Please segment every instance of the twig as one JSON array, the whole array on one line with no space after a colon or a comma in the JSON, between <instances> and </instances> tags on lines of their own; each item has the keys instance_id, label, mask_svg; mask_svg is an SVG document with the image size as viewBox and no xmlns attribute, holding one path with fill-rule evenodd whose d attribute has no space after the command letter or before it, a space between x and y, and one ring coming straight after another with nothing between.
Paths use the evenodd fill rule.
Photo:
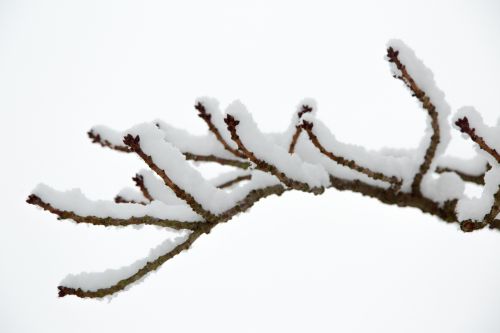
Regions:
<instances>
[{"instance_id":1,"label":"twig","mask_svg":"<svg viewBox=\"0 0 500 333\"><path fill-rule=\"evenodd\" d=\"M183 200L197 213L201 216L208 221L213 221L216 219L216 215L207 210L199 203L195 200L193 196L182 189L173 182L167 175L164 170L157 166L149 155L148 155L141 149L140 144L140 140L139 136L135 136L135 137L129 134L124 137L124 143L133 151L139 155L153 171L155 171L163 180L166 185L171 188L177 197Z\"/></svg>"},{"instance_id":2,"label":"twig","mask_svg":"<svg viewBox=\"0 0 500 333\"><path fill-rule=\"evenodd\" d=\"M179 244L173 249L165 253L153 261L148 262L134 274L124 279L109 287L100 289L93 291L72 288L63 286L58 286L58 296L63 297L69 295L74 295L83 298L101 298L115 293L124 289L129 285L139 280L149 273L157 269L168 260L171 259L183 251L188 249L196 239L205 232L200 230L194 230L185 241Z\"/></svg>"},{"instance_id":3,"label":"twig","mask_svg":"<svg viewBox=\"0 0 500 333\"><path fill-rule=\"evenodd\" d=\"M495 159L500 164L500 156L496 150L488 145L483 138L475 133L475 128L471 128L467 116L457 120L455 123L460 129L461 133L466 133L471 139L473 141L478 144L481 149L485 151Z\"/></svg>"},{"instance_id":4,"label":"twig","mask_svg":"<svg viewBox=\"0 0 500 333\"><path fill-rule=\"evenodd\" d=\"M251 176L252 177L249 173L249 175L243 175L235 177L235 178L218 185L217 184L217 188L222 189L229 187L230 187L233 185L246 180L251 180Z\"/></svg>"},{"instance_id":5,"label":"twig","mask_svg":"<svg viewBox=\"0 0 500 333\"><path fill-rule=\"evenodd\" d=\"M431 119L431 126L433 131L430 142L425 154L423 163L419 167L419 171L414 177L411 187L413 193L420 194L420 185L424 176L429 170L432 162L435 156L437 147L440 141L440 131L438 119L438 114L434 105L425 93L416 83L406 69L406 65L402 64L398 57L399 51L394 50L391 46L387 50L388 61L394 64L401 73L401 75L395 77L404 82L406 86L410 89L415 97L419 100Z\"/></svg>"},{"instance_id":6,"label":"twig","mask_svg":"<svg viewBox=\"0 0 500 333\"><path fill-rule=\"evenodd\" d=\"M262 171L267 172L277 177L281 182L287 186L287 187L306 192L310 192L316 194L320 194L324 191L323 187L311 187L306 183L300 182L289 178L286 174L281 171L275 166L268 163L267 162L257 158L254 153L247 149L241 140L237 133L237 129L236 128L239 123L233 116L228 114L224 120L231 135L232 140L237 144L239 150L242 154L256 165L256 168Z\"/></svg>"},{"instance_id":7,"label":"twig","mask_svg":"<svg viewBox=\"0 0 500 333\"><path fill-rule=\"evenodd\" d=\"M435 171L437 172L435 173L441 173L452 172L456 174L464 181L474 183L480 185L484 185L484 179L485 173L484 173L477 175L473 175L457 170L447 167L441 167L437 166Z\"/></svg>"},{"instance_id":8,"label":"twig","mask_svg":"<svg viewBox=\"0 0 500 333\"><path fill-rule=\"evenodd\" d=\"M219 157L212 155L197 155L190 153L183 153L187 160L191 160L197 162L214 162L223 165L231 166L243 169L247 169L250 167L250 163L246 161L229 159Z\"/></svg>"},{"instance_id":9,"label":"twig","mask_svg":"<svg viewBox=\"0 0 500 333\"><path fill-rule=\"evenodd\" d=\"M313 123L304 120L301 127L306 131L308 135L310 140L313 144L321 153L337 163L344 166L361 173L373 179L378 180L384 181L390 183L394 190L397 191L399 190L402 184L401 180L394 176L387 176L382 173L373 171L356 163L354 160L350 160L343 157L335 155L331 152L324 148L324 147L319 141L319 140L313 131Z\"/></svg>"},{"instance_id":10,"label":"twig","mask_svg":"<svg viewBox=\"0 0 500 333\"><path fill-rule=\"evenodd\" d=\"M125 198L119 195L117 195L116 197L115 195L114 202L117 203L127 203L136 204L145 205L149 203L145 202L140 202L138 201L125 199Z\"/></svg>"},{"instance_id":11,"label":"twig","mask_svg":"<svg viewBox=\"0 0 500 333\"><path fill-rule=\"evenodd\" d=\"M58 216L58 219L70 219L78 223L85 223L94 225L109 226L120 226L143 225L153 225L170 228L178 230L195 230L201 222L188 222L173 220L160 219L148 216L134 217L126 219L107 217L85 216L78 215L74 212L57 209L50 204L44 201L39 197L33 194L31 194L26 201L27 203L35 205Z\"/></svg>"},{"instance_id":12,"label":"twig","mask_svg":"<svg viewBox=\"0 0 500 333\"><path fill-rule=\"evenodd\" d=\"M153 201L154 199L149 192L149 191L144 183L144 178L142 175L138 174L136 174L132 179L140 190L145 198L149 201Z\"/></svg>"},{"instance_id":13,"label":"twig","mask_svg":"<svg viewBox=\"0 0 500 333\"><path fill-rule=\"evenodd\" d=\"M218 164L231 166L246 169L250 166L250 163L241 160L224 158L213 155L204 155L196 154L189 152L182 152L186 159L198 162L213 162ZM92 130L87 133L92 142L101 145L102 147L109 148L116 151L128 153L132 152L128 146L124 145L119 145L113 144L108 141L101 138L100 134L95 134Z\"/></svg>"},{"instance_id":14,"label":"twig","mask_svg":"<svg viewBox=\"0 0 500 333\"><path fill-rule=\"evenodd\" d=\"M245 159L247 157L239 151L231 147L224 139L217 128L211 120L211 114L207 113L204 105L200 101L195 105L195 109L199 112L198 116L204 120L208 127L210 132L214 134L216 138L223 146L226 150L230 152L237 157Z\"/></svg>"},{"instance_id":15,"label":"twig","mask_svg":"<svg viewBox=\"0 0 500 333\"><path fill-rule=\"evenodd\" d=\"M290 143L288 152L291 154L294 153L296 144L301 133L302 129L302 128L299 123L295 126L296 129L293 135ZM301 118L305 113L309 113L313 111L313 108L308 105L302 105L301 111L298 112L298 122L299 122Z\"/></svg>"},{"instance_id":16,"label":"twig","mask_svg":"<svg viewBox=\"0 0 500 333\"><path fill-rule=\"evenodd\" d=\"M93 132L93 130L91 130L87 132L89 138L91 139L92 143L95 143L101 145L102 147L106 147L111 149L114 150L122 152L131 152L129 148L126 146L117 145L113 144L107 140L102 139L100 135Z\"/></svg>"}]
</instances>

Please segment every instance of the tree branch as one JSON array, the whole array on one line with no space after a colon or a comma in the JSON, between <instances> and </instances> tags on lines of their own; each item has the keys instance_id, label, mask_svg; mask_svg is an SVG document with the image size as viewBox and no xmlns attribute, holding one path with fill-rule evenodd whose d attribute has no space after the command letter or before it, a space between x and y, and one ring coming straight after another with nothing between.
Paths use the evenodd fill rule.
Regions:
<instances>
[{"instance_id":1,"label":"tree branch","mask_svg":"<svg viewBox=\"0 0 500 333\"><path fill-rule=\"evenodd\" d=\"M321 153L340 165L344 166L361 173L373 179L377 180L381 180L390 183L392 187L395 191L399 190L402 184L401 180L394 176L387 176L382 173L373 171L365 167L358 165L354 160L350 160L343 157L335 155L331 152L325 149L323 145L319 141L316 135L314 134L313 129L314 123L303 120L301 128L306 131L310 140L313 144Z\"/></svg>"},{"instance_id":2,"label":"tree branch","mask_svg":"<svg viewBox=\"0 0 500 333\"><path fill-rule=\"evenodd\" d=\"M237 133L237 129L236 128L239 123L234 117L228 114L224 120L231 135L232 140L236 143L240 152L247 158L255 164L257 169L271 174L278 178L281 182L287 186L287 187L306 192L310 192L316 194L321 194L325 189L321 187L315 187L311 188L308 184L294 180L290 178L281 171L275 166L268 163L256 157L253 152L249 151L242 142L240 138Z\"/></svg>"},{"instance_id":3,"label":"tree branch","mask_svg":"<svg viewBox=\"0 0 500 333\"><path fill-rule=\"evenodd\" d=\"M457 120L455 123L460 129L461 133L466 133L471 139L473 141L478 144L479 147L490 155L500 164L500 156L498 152L493 148L488 145L483 138L475 133L475 128L471 128L467 116Z\"/></svg>"},{"instance_id":4,"label":"tree branch","mask_svg":"<svg viewBox=\"0 0 500 333\"><path fill-rule=\"evenodd\" d=\"M72 288L63 286L58 286L58 296L63 297L69 295L74 295L83 298L100 298L111 295L126 288L126 287L139 280L149 273L156 270L164 263L168 260L171 259L183 251L188 249L194 242L197 239L207 230L196 230L191 233L185 241L179 244L173 249L160 256L155 260L148 262L134 274L124 279L109 287L100 289L93 291Z\"/></svg>"},{"instance_id":5,"label":"tree branch","mask_svg":"<svg viewBox=\"0 0 500 333\"><path fill-rule=\"evenodd\" d=\"M249 173L248 175L244 175L238 176L234 178L216 186L217 188L222 189L227 188L233 186L233 185L246 180L251 180L252 177Z\"/></svg>"},{"instance_id":6,"label":"tree branch","mask_svg":"<svg viewBox=\"0 0 500 333\"><path fill-rule=\"evenodd\" d=\"M211 120L211 114L207 113L204 105L200 101L195 105L195 109L199 112L198 116L204 120L208 127L210 132L212 132L218 141L222 144L225 149L237 157L245 159L247 157L239 151L231 147L224 139L217 128Z\"/></svg>"},{"instance_id":7,"label":"tree branch","mask_svg":"<svg viewBox=\"0 0 500 333\"><path fill-rule=\"evenodd\" d=\"M148 201L153 201L154 199L149 192L149 191L145 185L144 182L144 178L142 175L138 174L136 174L132 179L135 183L138 188L139 188L141 192Z\"/></svg>"},{"instance_id":8,"label":"tree branch","mask_svg":"<svg viewBox=\"0 0 500 333\"><path fill-rule=\"evenodd\" d=\"M205 209L204 209L202 205L195 200L193 196L182 189L173 182L161 168L156 165L150 156L144 153L140 146L140 140L139 136L135 136L135 137L129 134L124 137L124 142L129 148L140 156L152 170L156 172L163 180L166 185L171 188L177 197L183 200L197 213L201 216L208 221L212 221L216 220L216 215Z\"/></svg>"},{"instance_id":9,"label":"tree branch","mask_svg":"<svg viewBox=\"0 0 500 333\"><path fill-rule=\"evenodd\" d=\"M126 219L107 217L85 216L78 215L74 212L57 209L50 204L44 201L39 197L37 195L31 194L26 201L29 204L35 205L49 212L58 216L58 219L70 219L78 223L85 223L94 225L109 226L120 226L143 225L152 225L180 230L196 230L201 222L188 222L182 221L161 219L149 216L133 217Z\"/></svg>"},{"instance_id":10,"label":"tree branch","mask_svg":"<svg viewBox=\"0 0 500 333\"><path fill-rule=\"evenodd\" d=\"M394 50L391 46L387 50L388 61L394 64L401 73L401 75L395 77L401 80L412 91L413 95L422 103L422 107L426 110L431 120L431 126L433 131L430 142L425 154L423 163L419 166L419 170L413 180L411 187L413 193L420 194L420 186L423 178L428 171L435 156L437 147L440 141L440 131L438 119L438 114L434 105L425 93L416 83L412 77L408 72L405 65L398 58L399 51Z\"/></svg>"},{"instance_id":11,"label":"tree branch","mask_svg":"<svg viewBox=\"0 0 500 333\"><path fill-rule=\"evenodd\" d=\"M296 129L292 137L289 147L288 152L291 154L293 154L295 150L295 147L302 130L302 126L299 123L297 123L295 127ZM302 105L301 111L298 112L298 122L299 122L300 122L300 120L304 114L309 113L313 111L312 107L308 105Z\"/></svg>"},{"instance_id":12,"label":"tree branch","mask_svg":"<svg viewBox=\"0 0 500 333\"><path fill-rule=\"evenodd\" d=\"M477 175L473 175L457 170L447 167L443 167L437 166L435 172L441 174L441 173L452 172L456 174L464 181L474 183L480 185L484 185L484 179L485 173L484 173Z\"/></svg>"}]
</instances>

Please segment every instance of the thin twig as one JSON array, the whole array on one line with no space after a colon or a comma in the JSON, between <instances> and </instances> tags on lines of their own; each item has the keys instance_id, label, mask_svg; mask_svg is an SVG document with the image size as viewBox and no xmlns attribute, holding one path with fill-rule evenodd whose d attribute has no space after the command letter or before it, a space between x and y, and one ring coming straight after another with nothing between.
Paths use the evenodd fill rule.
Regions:
<instances>
[{"instance_id":1,"label":"thin twig","mask_svg":"<svg viewBox=\"0 0 500 333\"><path fill-rule=\"evenodd\" d=\"M144 197L150 202L154 200L154 199L151 195L144 182L144 178L142 175L138 174L136 174L132 179L140 190Z\"/></svg>"},{"instance_id":2,"label":"thin twig","mask_svg":"<svg viewBox=\"0 0 500 333\"><path fill-rule=\"evenodd\" d=\"M251 176L252 177L249 173L248 175L244 175L238 176L230 180L216 186L217 188L222 189L227 188L233 186L233 185L246 180L251 180Z\"/></svg>"},{"instance_id":3,"label":"thin twig","mask_svg":"<svg viewBox=\"0 0 500 333\"><path fill-rule=\"evenodd\" d=\"M286 174L281 171L275 166L263 160L257 158L254 153L247 149L241 140L237 133L237 129L236 128L239 123L233 116L228 114L224 120L231 135L232 140L238 145L239 151L243 153L246 157L256 165L256 168L262 171L267 172L277 177L281 182L287 186L287 187L306 192L310 192L316 194L320 194L324 191L323 187L311 187L306 183L300 182L289 178Z\"/></svg>"},{"instance_id":4,"label":"thin twig","mask_svg":"<svg viewBox=\"0 0 500 333\"><path fill-rule=\"evenodd\" d=\"M187 153L183 153L187 160L191 160L197 162L214 162L223 165L231 166L243 169L247 169L250 167L250 163L246 161L233 159L228 159L219 157L212 155L196 155L191 153L185 152Z\"/></svg>"},{"instance_id":5,"label":"thin twig","mask_svg":"<svg viewBox=\"0 0 500 333\"><path fill-rule=\"evenodd\" d=\"M125 136L124 141L125 145L126 145L143 159L149 167L159 175L167 186L171 188L177 197L185 201L193 210L204 218L208 221L213 221L216 219L216 215L207 210L199 203L195 200L193 196L182 189L169 178L163 169L162 169L155 164L152 158L143 151L140 146L140 137L135 135L135 137L130 134Z\"/></svg>"},{"instance_id":6,"label":"thin twig","mask_svg":"<svg viewBox=\"0 0 500 333\"><path fill-rule=\"evenodd\" d=\"M125 199L123 196L119 195L117 195L116 197L115 195L114 202L117 203L125 203L136 204L145 205L149 203L147 202L143 202L132 200Z\"/></svg>"},{"instance_id":7,"label":"thin twig","mask_svg":"<svg viewBox=\"0 0 500 333\"><path fill-rule=\"evenodd\" d=\"M473 141L479 145L479 147L493 157L500 164L500 156L496 150L488 145L484 139L480 136L475 133L475 128L471 128L467 116L457 120L455 123L460 129L461 133L466 133L471 139Z\"/></svg>"},{"instance_id":8,"label":"thin twig","mask_svg":"<svg viewBox=\"0 0 500 333\"><path fill-rule=\"evenodd\" d=\"M213 155L204 155L196 154L189 152L182 152L186 159L198 162L212 162L224 165L246 169L251 165L248 162L236 159L229 159L220 157ZM113 144L106 140L103 140L100 135L95 133L92 130L87 133L92 142L101 145L102 147L109 148L116 151L128 153L132 152L130 148L125 145L119 145Z\"/></svg>"},{"instance_id":9,"label":"thin twig","mask_svg":"<svg viewBox=\"0 0 500 333\"><path fill-rule=\"evenodd\" d=\"M425 93L416 83L412 77L408 72L405 65L401 63L398 57L399 51L394 50L391 46L387 50L388 61L394 64L401 73L401 75L395 77L404 82L406 86L410 89L415 97L422 103L422 107L426 110L431 120L431 126L433 131L429 145L426 150L423 163L419 167L419 171L414 177L411 187L413 193L420 194L420 186L423 178L429 170L436 153L437 147L440 141L440 131L438 119L438 114L434 105Z\"/></svg>"},{"instance_id":10,"label":"thin twig","mask_svg":"<svg viewBox=\"0 0 500 333\"><path fill-rule=\"evenodd\" d=\"M199 112L198 116L204 120L208 127L210 132L214 134L216 138L223 146L226 150L230 152L237 157L245 159L247 157L236 149L232 148L224 139L220 133L218 128L215 126L211 120L211 114L207 113L204 105L200 101L195 105L195 109Z\"/></svg>"},{"instance_id":11,"label":"thin twig","mask_svg":"<svg viewBox=\"0 0 500 333\"><path fill-rule=\"evenodd\" d=\"M200 230L194 230L185 241L179 244L173 249L160 256L155 260L148 262L134 274L124 279L109 287L99 289L94 291L84 290L80 288L73 288L62 286L58 286L58 296L63 297L69 295L74 295L83 298L101 298L113 294L126 288L126 287L142 278L149 273L157 269L168 260L171 259L183 251L188 249L196 239L205 232Z\"/></svg>"},{"instance_id":12,"label":"thin twig","mask_svg":"<svg viewBox=\"0 0 500 333\"><path fill-rule=\"evenodd\" d=\"M387 176L380 172L376 172L369 169L358 164L354 160L350 160L343 157L335 155L331 152L324 148L324 147L319 141L319 140L313 131L313 123L304 120L301 127L306 131L308 135L310 140L313 144L321 153L337 163L344 166L361 173L373 179L378 180L384 181L390 183L394 190L399 190L402 184L401 180L394 176Z\"/></svg>"},{"instance_id":13,"label":"thin twig","mask_svg":"<svg viewBox=\"0 0 500 333\"><path fill-rule=\"evenodd\" d=\"M101 145L102 147L106 147L111 149L114 150L122 152L131 152L131 151L128 146L117 145L113 144L107 140L102 139L102 138L99 133L95 133L91 130L87 132L89 138L91 139L92 143L95 143Z\"/></svg>"},{"instance_id":14,"label":"thin twig","mask_svg":"<svg viewBox=\"0 0 500 333\"><path fill-rule=\"evenodd\" d=\"M437 173L441 173L452 172L456 174L464 181L474 183L480 185L484 185L484 179L485 173L484 173L477 175L473 175L457 170L447 167L441 167L437 166L435 172Z\"/></svg>"},{"instance_id":15,"label":"thin twig","mask_svg":"<svg viewBox=\"0 0 500 333\"><path fill-rule=\"evenodd\" d=\"M70 219L78 223L85 223L94 225L109 226L120 226L143 225L153 225L170 228L178 230L195 230L201 222L186 222L182 221L161 219L149 216L133 217L126 219L107 217L85 216L79 215L74 212L70 211L61 210L44 201L39 197L33 194L31 194L26 201L27 203L35 205L58 216L59 220Z\"/></svg>"},{"instance_id":16,"label":"thin twig","mask_svg":"<svg viewBox=\"0 0 500 333\"><path fill-rule=\"evenodd\" d=\"M308 105L302 105L301 109L302 110L298 112L298 122L295 127L296 129L293 135L290 143L288 152L292 154L294 153L296 144L301 133L302 129L299 122L300 122L301 118L305 113L309 113L313 111L313 108Z\"/></svg>"}]
</instances>

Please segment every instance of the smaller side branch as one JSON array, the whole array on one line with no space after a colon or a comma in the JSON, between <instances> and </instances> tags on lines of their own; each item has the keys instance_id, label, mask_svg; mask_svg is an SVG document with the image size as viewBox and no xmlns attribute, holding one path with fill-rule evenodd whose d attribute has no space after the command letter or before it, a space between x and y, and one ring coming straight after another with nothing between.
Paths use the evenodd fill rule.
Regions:
<instances>
[{"instance_id":1,"label":"smaller side branch","mask_svg":"<svg viewBox=\"0 0 500 333\"><path fill-rule=\"evenodd\" d=\"M219 157L212 155L198 155L187 152L183 153L187 160L189 160L197 162L214 162L223 165L231 166L243 169L247 169L251 166L249 162L234 159L228 159Z\"/></svg>"},{"instance_id":2,"label":"smaller side branch","mask_svg":"<svg viewBox=\"0 0 500 333\"><path fill-rule=\"evenodd\" d=\"M460 129L461 133L466 133L471 139L473 141L479 145L479 147L493 157L500 164L500 156L498 152L493 148L488 145L482 137L476 134L475 128L471 128L467 116L457 120L455 123Z\"/></svg>"},{"instance_id":3,"label":"smaller side branch","mask_svg":"<svg viewBox=\"0 0 500 333\"><path fill-rule=\"evenodd\" d=\"M295 147L302 130L302 128L299 123L295 127L296 129L292 137L288 152L291 154L293 154L295 150ZM313 108L308 105L302 105L301 111L298 112L298 121L300 122L301 117L306 113L309 113L313 111Z\"/></svg>"},{"instance_id":4,"label":"smaller side branch","mask_svg":"<svg viewBox=\"0 0 500 333\"><path fill-rule=\"evenodd\" d=\"M126 199L120 195L116 195L118 196L115 196L114 201L116 203L127 203L136 204L145 205L148 203L146 202L139 202L134 200L130 200Z\"/></svg>"},{"instance_id":5,"label":"smaller side branch","mask_svg":"<svg viewBox=\"0 0 500 333\"><path fill-rule=\"evenodd\" d=\"M139 155L146 163L149 167L159 175L167 186L170 187L177 197L183 200L197 213L201 216L208 221L215 221L218 217L209 211L203 208L203 206L195 200L193 196L182 189L169 178L164 170L159 167L154 163L153 159L142 150L140 146L140 140L139 136L135 136L135 137L129 134L124 137L124 143L133 151Z\"/></svg>"},{"instance_id":6,"label":"smaller side branch","mask_svg":"<svg viewBox=\"0 0 500 333\"><path fill-rule=\"evenodd\" d=\"M477 175L473 175L457 170L447 167L440 167L438 166L435 171L439 174L448 172L452 172L456 174L464 181L477 184L480 185L484 185L484 178L485 174L484 173Z\"/></svg>"},{"instance_id":7,"label":"smaller side branch","mask_svg":"<svg viewBox=\"0 0 500 333\"><path fill-rule=\"evenodd\" d=\"M101 298L113 294L126 288L126 287L139 280L149 273L155 271L163 264L191 246L199 237L209 229L204 230L196 230L191 233L185 241L177 245L176 247L160 256L155 260L148 262L134 274L124 279L109 287L100 289L93 291L72 288L63 286L58 286L58 296L63 297L69 295L73 295L82 298Z\"/></svg>"},{"instance_id":8,"label":"smaller side branch","mask_svg":"<svg viewBox=\"0 0 500 333\"><path fill-rule=\"evenodd\" d=\"M230 152L237 157L245 159L247 157L239 151L231 147L224 139L217 128L213 123L211 119L211 114L207 113L205 106L200 102L195 105L195 109L199 112L198 116L204 120L208 127L210 132L214 134L216 138L223 146L226 150Z\"/></svg>"},{"instance_id":9,"label":"smaller side branch","mask_svg":"<svg viewBox=\"0 0 500 333\"><path fill-rule=\"evenodd\" d=\"M224 120L231 135L232 140L236 143L238 147L240 152L246 156L249 160L255 163L257 169L271 174L278 178L281 182L287 186L287 187L306 192L310 192L316 194L320 194L324 192L324 187L315 187L311 188L308 184L291 179L282 172L275 166L268 163L256 157L253 152L249 151L243 143L237 133L237 129L236 128L239 123L234 117L228 114Z\"/></svg>"},{"instance_id":10,"label":"smaller side branch","mask_svg":"<svg viewBox=\"0 0 500 333\"><path fill-rule=\"evenodd\" d=\"M83 216L79 215L74 212L57 209L50 204L44 201L39 197L37 195L31 194L26 201L27 203L35 205L53 214L58 216L58 219L70 219L78 223L85 223L94 225L111 226L151 225L153 225L170 228L178 230L196 230L202 222L187 222L172 220L165 220L147 216L137 217L133 217L126 219L113 218L109 217Z\"/></svg>"},{"instance_id":11,"label":"smaller side branch","mask_svg":"<svg viewBox=\"0 0 500 333\"><path fill-rule=\"evenodd\" d=\"M321 153L340 165L344 166L361 173L373 179L378 180L384 181L390 183L393 189L397 191L402 186L402 181L394 176L387 176L382 173L373 171L365 167L358 165L354 160L350 160L343 157L335 155L331 152L324 148L315 134L314 135L313 128L314 124L310 122L304 120L301 127L306 131L308 135L310 140L313 144Z\"/></svg>"},{"instance_id":12,"label":"smaller side branch","mask_svg":"<svg viewBox=\"0 0 500 333\"><path fill-rule=\"evenodd\" d=\"M235 159L229 159L220 157L213 155L204 155L194 154L190 152L182 152L186 159L198 162L213 162L218 164L231 166L246 169L250 166L250 163L243 161ZM113 144L107 140L103 140L99 133L98 135L91 130L87 133L93 144L94 143L99 144L100 146L121 152L130 153L133 151L125 145L119 145Z\"/></svg>"},{"instance_id":13,"label":"smaller side branch","mask_svg":"<svg viewBox=\"0 0 500 333\"><path fill-rule=\"evenodd\" d=\"M100 134L92 132L94 131L92 130L91 130L87 132L89 138L91 139L92 143L95 143L101 145L102 147L106 147L111 149L114 150L122 152L131 152L131 150L126 146L117 145L113 144L107 140L102 139L100 135Z\"/></svg>"},{"instance_id":14,"label":"smaller side branch","mask_svg":"<svg viewBox=\"0 0 500 333\"><path fill-rule=\"evenodd\" d=\"M217 188L222 189L230 187L240 182L247 180L251 180L251 176L252 177L249 173L249 175L244 175L235 177L235 178L218 185L217 184Z\"/></svg>"},{"instance_id":15,"label":"smaller side branch","mask_svg":"<svg viewBox=\"0 0 500 333\"><path fill-rule=\"evenodd\" d=\"M412 91L413 95L419 100L431 119L431 126L433 131L430 142L425 154L423 163L420 165L418 173L414 177L411 187L414 194L421 195L420 186L424 176L429 170L436 153L437 147L440 141L440 131L438 119L438 114L434 105L425 93L416 83L407 70L405 65L398 59L399 52L390 47L387 50L388 61L394 64L401 73L401 75L394 77L400 80Z\"/></svg>"},{"instance_id":16,"label":"smaller side branch","mask_svg":"<svg viewBox=\"0 0 500 333\"><path fill-rule=\"evenodd\" d=\"M154 199L149 192L149 191L145 185L143 176L139 174L136 174L132 179L140 190L145 198L149 201L154 201Z\"/></svg>"}]
</instances>

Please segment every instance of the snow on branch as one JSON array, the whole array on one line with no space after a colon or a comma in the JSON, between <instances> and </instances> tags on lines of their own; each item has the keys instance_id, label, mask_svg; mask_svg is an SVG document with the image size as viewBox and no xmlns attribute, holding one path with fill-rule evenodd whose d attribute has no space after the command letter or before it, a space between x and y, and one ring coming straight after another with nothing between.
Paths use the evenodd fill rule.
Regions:
<instances>
[{"instance_id":1,"label":"snow on branch","mask_svg":"<svg viewBox=\"0 0 500 333\"><path fill-rule=\"evenodd\" d=\"M107 227L122 227L142 225L152 225L176 230L180 237L166 241L151 251L148 256L128 266L99 273L84 273L67 276L58 288L60 297L71 295L94 298L106 297L128 288L192 245L201 235L210 233L217 225L230 221L237 215L247 211L259 200L293 190L319 195L327 189L356 192L389 205L415 208L468 232L485 228L500 229L500 128L484 126L479 113L469 106L461 109L455 114L453 125L476 146L477 156L471 159L442 155L450 139L449 107L434 80L432 73L403 41L391 40L387 48L387 57L394 77L402 81L426 112L427 128L417 149L409 150L384 149L380 151L371 151L359 146L338 141L323 122L315 116L319 107L313 99L305 99L299 103L284 133L263 133L240 101L232 102L223 113L214 99L204 97L196 100L195 109L208 128L205 135L195 135L159 120L135 126L125 131L116 131L104 126L95 126L87 133L92 142L117 151L136 154L149 168L140 170L132 179L137 188L123 188L113 201L89 200L78 190L60 192L42 184L34 189L27 202L53 214L59 219ZM211 179L206 179L191 161L217 163L234 169ZM483 190L480 197L468 197L465 193L465 182L477 183Z\"/></svg>"},{"instance_id":2,"label":"snow on branch","mask_svg":"<svg viewBox=\"0 0 500 333\"><path fill-rule=\"evenodd\" d=\"M394 77L402 81L409 89L414 97L418 99L423 107L427 112L430 119L430 125L427 130L419 150L425 151L420 165L418 171L415 175L411 186L414 193L419 194L421 190L420 186L424 177L430 171L434 171L435 167L435 156L443 153L450 139L448 120L447 119L451 109L444 99L444 95L437 87L434 81L433 74L415 55L413 51L400 40L392 40L388 43L387 56Z\"/></svg>"}]
</instances>

